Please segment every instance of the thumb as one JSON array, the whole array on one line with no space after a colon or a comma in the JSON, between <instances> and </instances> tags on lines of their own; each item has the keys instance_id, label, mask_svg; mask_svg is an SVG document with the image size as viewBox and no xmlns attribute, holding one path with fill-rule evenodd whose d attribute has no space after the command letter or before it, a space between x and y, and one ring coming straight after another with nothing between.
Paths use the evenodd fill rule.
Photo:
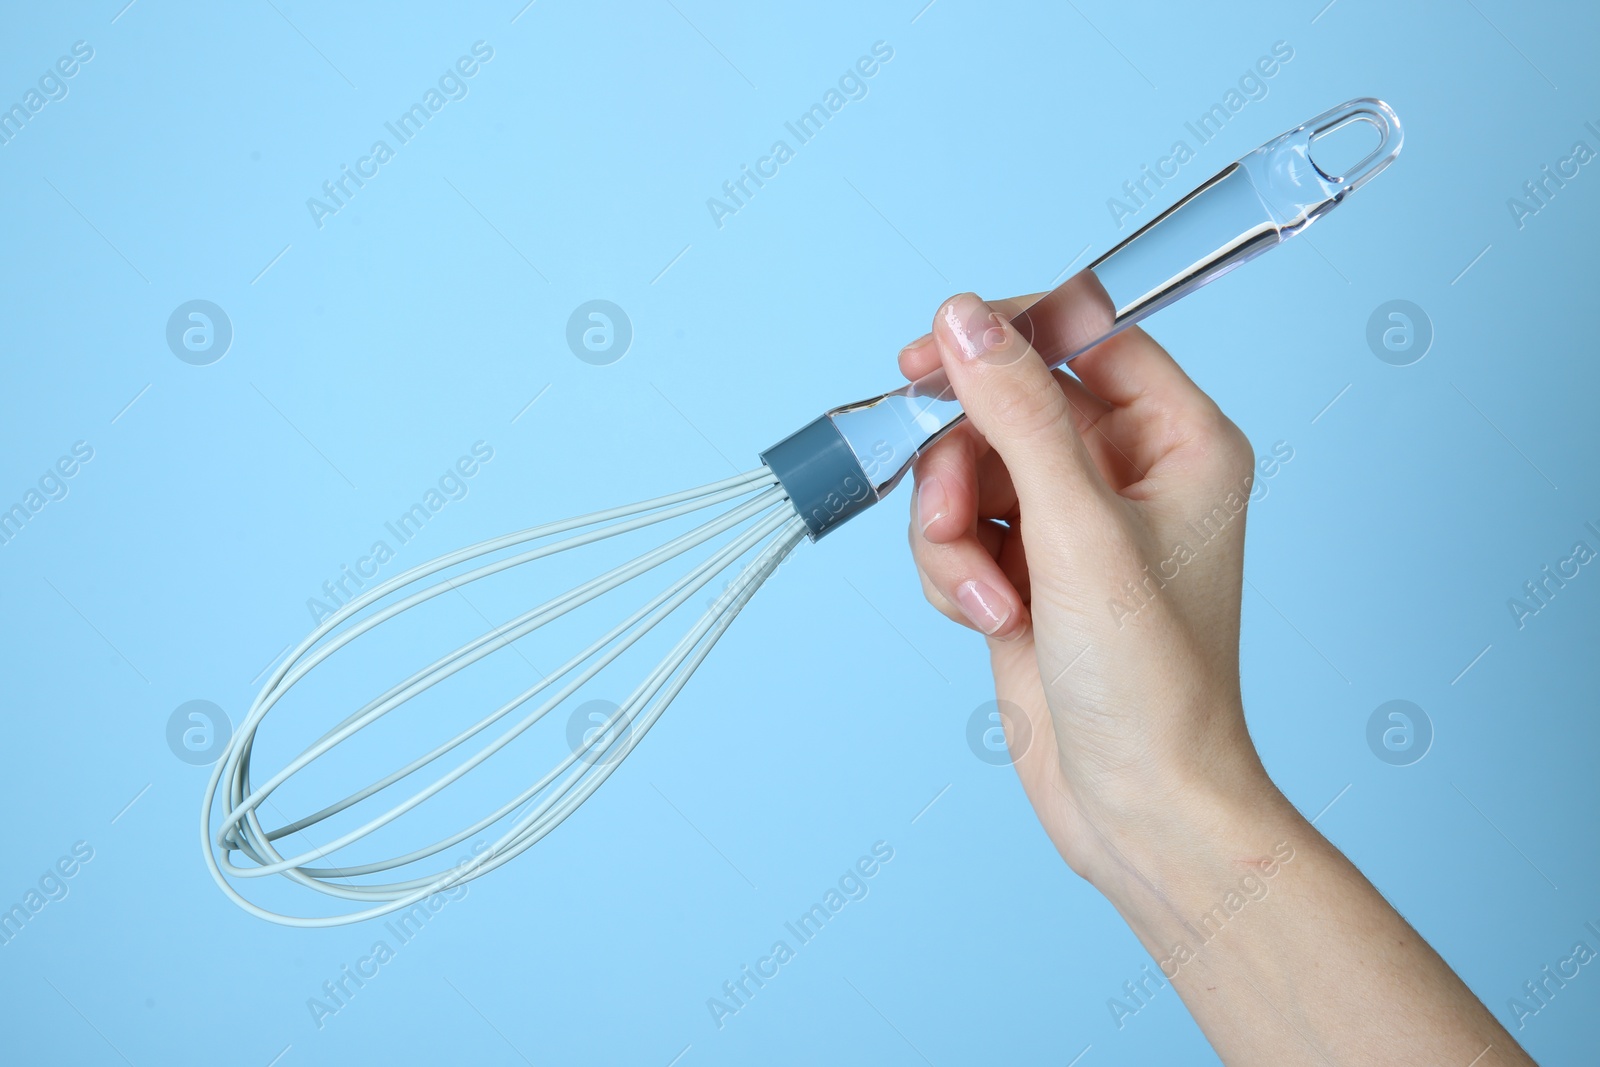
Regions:
<instances>
[{"instance_id":1,"label":"thumb","mask_svg":"<svg viewBox=\"0 0 1600 1067\"><path fill-rule=\"evenodd\" d=\"M1069 400L1038 353L1006 318L969 292L949 299L936 314L933 333L945 373L968 418L999 454L1011 476L1023 514L1052 523L1081 524L1085 500L1100 500L1109 490L1080 437Z\"/></svg>"}]
</instances>

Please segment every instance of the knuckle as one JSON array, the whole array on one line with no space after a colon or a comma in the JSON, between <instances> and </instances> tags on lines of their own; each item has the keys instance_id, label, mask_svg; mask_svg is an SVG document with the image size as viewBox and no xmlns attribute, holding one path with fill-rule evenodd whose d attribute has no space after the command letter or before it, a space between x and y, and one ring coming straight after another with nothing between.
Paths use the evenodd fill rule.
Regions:
<instances>
[{"instance_id":1,"label":"knuckle","mask_svg":"<svg viewBox=\"0 0 1600 1067\"><path fill-rule=\"evenodd\" d=\"M985 409L995 423L1023 436L1034 436L1066 425L1069 413L1064 393L1048 378L1038 378L1011 373L999 373L991 376L985 384L981 398Z\"/></svg>"},{"instance_id":2,"label":"knuckle","mask_svg":"<svg viewBox=\"0 0 1600 1067\"><path fill-rule=\"evenodd\" d=\"M1218 473L1232 479L1245 477L1253 470L1255 461L1252 445L1243 430L1218 409L1213 408L1208 418L1204 419L1198 434L1199 442Z\"/></svg>"},{"instance_id":3,"label":"knuckle","mask_svg":"<svg viewBox=\"0 0 1600 1067\"><path fill-rule=\"evenodd\" d=\"M1226 447L1232 457L1236 458L1240 455L1251 455L1251 447L1248 437L1240 427L1225 415L1219 411L1216 417L1219 424L1219 434L1226 443Z\"/></svg>"},{"instance_id":4,"label":"knuckle","mask_svg":"<svg viewBox=\"0 0 1600 1067\"><path fill-rule=\"evenodd\" d=\"M1226 442L1225 451L1230 471L1241 476L1246 475L1253 470L1255 461L1253 448L1248 437L1242 429L1223 415L1224 435Z\"/></svg>"}]
</instances>

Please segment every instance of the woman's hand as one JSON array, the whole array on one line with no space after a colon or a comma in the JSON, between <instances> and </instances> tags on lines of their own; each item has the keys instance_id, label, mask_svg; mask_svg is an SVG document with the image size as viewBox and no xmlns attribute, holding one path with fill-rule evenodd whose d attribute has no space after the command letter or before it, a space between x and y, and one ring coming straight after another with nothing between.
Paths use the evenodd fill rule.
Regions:
<instances>
[{"instance_id":1,"label":"woman's hand","mask_svg":"<svg viewBox=\"0 0 1600 1067\"><path fill-rule=\"evenodd\" d=\"M1298 814L1266 776L1245 728L1237 669L1244 527L1254 463L1246 438L1151 339L1132 329L1075 358L1072 375L1049 372L1035 349L1069 352L1105 333L1111 304L1092 273L1085 272L1034 304L1029 297L991 307L968 293L941 306L932 333L901 352L901 369L913 379L942 365L969 418L920 458L910 539L927 598L947 616L987 635L996 688L1016 767L1039 818L1066 860L1116 906L1183 999L1220 1056L1230 1065L1347 1064L1531 1065L1515 1041L1349 861ZM1141 1007L1109 1000L1118 1028Z\"/></svg>"},{"instance_id":2,"label":"woman's hand","mask_svg":"<svg viewBox=\"0 0 1600 1067\"><path fill-rule=\"evenodd\" d=\"M1244 526L1255 460L1247 440L1158 344L1133 328L1074 359L1071 374L1048 371L1034 349L1067 350L1098 335L1110 321L1109 301L1087 272L1041 303L1026 297L989 306L968 293L941 306L932 332L901 351L900 370L913 379L942 365L969 417L918 462L910 539L926 595L945 615L988 636L996 690L1017 770L1042 823L1073 869L1096 881L1112 850L1124 849L1128 827L1148 828L1179 796L1270 792L1245 728L1237 675ZM1032 304L1022 324L1034 346L1007 320Z\"/></svg>"}]
</instances>

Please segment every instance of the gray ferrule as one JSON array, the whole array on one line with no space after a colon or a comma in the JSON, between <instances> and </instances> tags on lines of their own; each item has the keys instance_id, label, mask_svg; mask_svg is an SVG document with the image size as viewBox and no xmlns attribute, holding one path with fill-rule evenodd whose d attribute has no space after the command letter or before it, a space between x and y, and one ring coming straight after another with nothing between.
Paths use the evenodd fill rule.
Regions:
<instances>
[{"instance_id":1,"label":"gray ferrule","mask_svg":"<svg viewBox=\"0 0 1600 1067\"><path fill-rule=\"evenodd\" d=\"M780 482L797 512L807 525L812 541L875 503L877 496L854 453L829 416L823 415L763 452L760 457Z\"/></svg>"}]
</instances>

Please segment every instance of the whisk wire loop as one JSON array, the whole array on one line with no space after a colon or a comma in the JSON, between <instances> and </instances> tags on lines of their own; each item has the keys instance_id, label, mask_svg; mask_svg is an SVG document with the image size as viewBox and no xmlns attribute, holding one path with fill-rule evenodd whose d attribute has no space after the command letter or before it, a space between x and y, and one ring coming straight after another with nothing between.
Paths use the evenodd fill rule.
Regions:
<instances>
[{"instance_id":1,"label":"whisk wire loop","mask_svg":"<svg viewBox=\"0 0 1600 1067\"><path fill-rule=\"evenodd\" d=\"M608 778L643 739L766 578L806 535L806 527L769 469L763 468L705 486L494 538L428 561L374 587L330 615L275 668L211 776L199 827L209 870L227 895L248 912L284 925L326 928L402 910L500 867L554 830ZM468 641L390 687L339 722L258 786L251 779L251 756L258 730L269 711L316 668L351 642L420 604L518 566L745 497L734 507ZM261 808L291 777L394 710L441 682L597 598L719 537L726 538L695 565L561 665L481 719L387 774L308 815L269 829L261 823ZM712 582L716 576L746 556L750 557L711 604L614 711L549 771L488 813L429 845L383 859L312 867L395 822L467 775L538 723ZM542 695L537 706L455 766L388 810L323 843L283 856L275 843L361 805L472 740ZM305 917L271 911L244 898L228 879L281 876L331 897L371 906L341 914ZM385 883L350 881L416 865L509 820L501 835L461 864ZM479 563L455 575L440 573L534 542L536 547ZM219 798L224 809L215 829L213 815Z\"/></svg>"}]
</instances>

